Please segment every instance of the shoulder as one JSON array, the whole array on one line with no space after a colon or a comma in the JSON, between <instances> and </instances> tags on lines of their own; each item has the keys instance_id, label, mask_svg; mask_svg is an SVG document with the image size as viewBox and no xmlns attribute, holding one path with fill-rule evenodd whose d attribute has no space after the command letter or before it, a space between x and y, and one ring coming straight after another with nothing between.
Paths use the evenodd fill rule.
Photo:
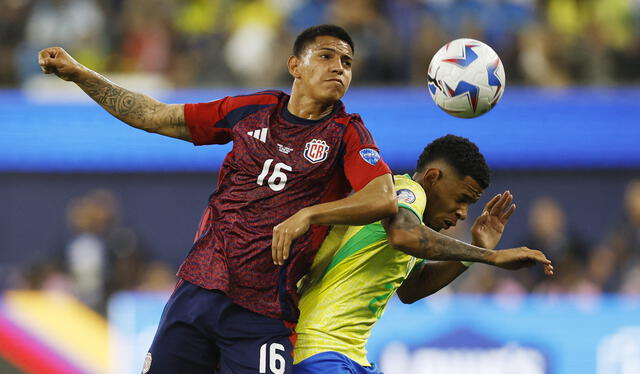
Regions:
<instances>
[{"instance_id":1,"label":"shoulder","mask_svg":"<svg viewBox=\"0 0 640 374\"><path fill-rule=\"evenodd\" d=\"M335 103L335 107L332 115L332 119L334 122L339 124L346 128L348 126L352 126L355 124L361 124L363 123L362 119L359 114L355 113L347 113L344 103L340 100Z\"/></svg>"},{"instance_id":2,"label":"shoulder","mask_svg":"<svg viewBox=\"0 0 640 374\"><path fill-rule=\"evenodd\" d=\"M416 200L423 198L427 195L424 190L420 184L414 181L406 175L394 175L394 183L395 189L400 202L412 203Z\"/></svg>"},{"instance_id":3,"label":"shoulder","mask_svg":"<svg viewBox=\"0 0 640 374\"><path fill-rule=\"evenodd\" d=\"M426 205L426 194L421 185L413 180L407 175L394 175L394 183L399 206L408 208L416 214L419 218L421 217Z\"/></svg>"},{"instance_id":4,"label":"shoulder","mask_svg":"<svg viewBox=\"0 0 640 374\"><path fill-rule=\"evenodd\" d=\"M357 137L360 141L360 144L375 144L373 137L370 132L366 127L360 115L356 113L351 114L345 114L341 121L343 125L345 132L346 133L353 137Z\"/></svg>"},{"instance_id":5,"label":"shoulder","mask_svg":"<svg viewBox=\"0 0 640 374\"><path fill-rule=\"evenodd\" d=\"M423 194L425 193L424 190L420 184L412 179L407 173L403 175L394 175L394 182L396 190L403 189L410 189Z\"/></svg>"},{"instance_id":6,"label":"shoulder","mask_svg":"<svg viewBox=\"0 0 640 374\"><path fill-rule=\"evenodd\" d=\"M275 90L266 90L253 93L241 95L233 96L232 99L240 103L244 103L246 105L274 105L287 98L288 98L288 95L281 91Z\"/></svg>"}]
</instances>

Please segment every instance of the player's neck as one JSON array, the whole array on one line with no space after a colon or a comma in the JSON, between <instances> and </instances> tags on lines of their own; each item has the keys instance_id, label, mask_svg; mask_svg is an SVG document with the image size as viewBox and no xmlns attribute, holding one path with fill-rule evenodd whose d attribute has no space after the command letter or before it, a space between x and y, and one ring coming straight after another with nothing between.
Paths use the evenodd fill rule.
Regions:
<instances>
[{"instance_id":1,"label":"player's neck","mask_svg":"<svg viewBox=\"0 0 640 374\"><path fill-rule=\"evenodd\" d=\"M331 113L335 103L323 103L303 95L296 95L294 91L292 94L287 105L287 110L293 115L300 118L311 120L315 120L320 119Z\"/></svg>"}]
</instances>

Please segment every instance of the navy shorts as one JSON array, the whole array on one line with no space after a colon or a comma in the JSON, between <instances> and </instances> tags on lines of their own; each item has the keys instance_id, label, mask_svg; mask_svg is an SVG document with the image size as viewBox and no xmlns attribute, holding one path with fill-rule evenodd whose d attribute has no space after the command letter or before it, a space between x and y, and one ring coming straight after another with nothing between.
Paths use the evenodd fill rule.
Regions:
<instances>
[{"instance_id":1,"label":"navy shorts","mask_svg":"<svg viewBox=\"0 0 640 374\"><path fill-rule=\"evenodd\" d=\"M293 371L294 374L382 374L375 365L365 367L352 360L346 356L340 353L331 351L327 351L312 356L296 364Z\"/></svg>"},{"instance_id":2,"label":"navy shorts","mask_svg":"<svg viewBox=\"0 0 640 374\"><path fill-rule=\"evenodd\" d=\"M249 373L288 374L292 372L293 360L293 347L295 343L295 324L263 316L236 305L221 291L203 289L185 281L181 281L165 306L162 317L152 344L144 362L143 374L174 374L178 373L205 374Z\"/></svg>"}]
</instances>

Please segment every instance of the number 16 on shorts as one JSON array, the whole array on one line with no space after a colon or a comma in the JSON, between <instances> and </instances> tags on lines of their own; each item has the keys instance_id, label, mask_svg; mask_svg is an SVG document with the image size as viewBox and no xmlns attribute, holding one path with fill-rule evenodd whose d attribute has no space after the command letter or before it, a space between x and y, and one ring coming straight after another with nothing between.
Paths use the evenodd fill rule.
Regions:
<instances>
[{"instance_id":1,"label":"number 16 on shorts","mask_svg":"<svg viewBox=\"0 0 640 374\"><path fill-rule=\"evenodd\" d=\"M260 347L259 364L259 373L281 374L285 373L286 362L284 357L278 352L285 352L285 348L282 344L276 343L265 343Z\"/></svg>"}]
</instances>

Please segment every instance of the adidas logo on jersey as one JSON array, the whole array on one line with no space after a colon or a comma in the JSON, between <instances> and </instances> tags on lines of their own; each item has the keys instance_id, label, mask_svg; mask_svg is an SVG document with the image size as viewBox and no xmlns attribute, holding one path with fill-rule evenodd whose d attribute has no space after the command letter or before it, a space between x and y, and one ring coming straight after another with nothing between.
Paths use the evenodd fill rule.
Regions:
<instances>
[{"instance_id":1,"label":"adidas logo on jersey","mask_svg":"<svg viewBox=\"0 0 640 374\"><path fill-rule=\"evenodd\" d=\"M248 135L253 137L259 140L264 143L265 142L266 142L268 128L263 128L256 130L247 132Z\"/></svg>"}]
</instances>

